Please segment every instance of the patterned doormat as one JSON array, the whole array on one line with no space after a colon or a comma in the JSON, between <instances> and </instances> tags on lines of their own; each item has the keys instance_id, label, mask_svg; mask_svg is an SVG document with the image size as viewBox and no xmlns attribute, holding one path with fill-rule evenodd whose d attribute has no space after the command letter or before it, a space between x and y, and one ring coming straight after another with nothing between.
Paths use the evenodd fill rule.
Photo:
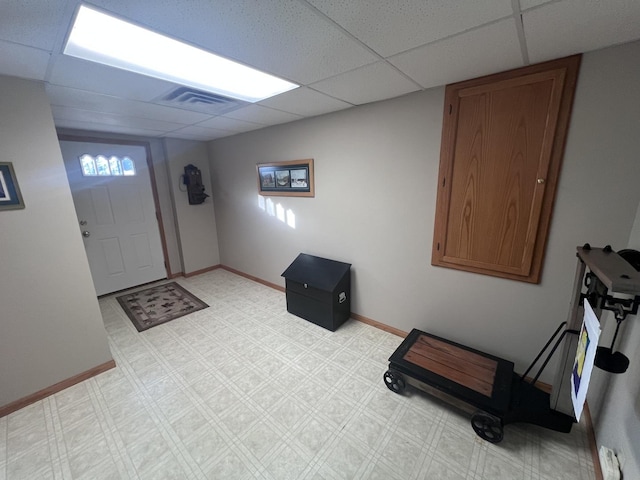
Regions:
<instances>
[{"instance_id":1,"label":"patterned doormat","mask_svg":"<svg viewBox=\"0 0 640 480\"><path fill-rule=\"evenodd\" d=\"M171 282L133 293L117 297L118 301L136 328L140 332L188 314L208 307L209 306L175 282Z\"/></svg>"}]
</instances>

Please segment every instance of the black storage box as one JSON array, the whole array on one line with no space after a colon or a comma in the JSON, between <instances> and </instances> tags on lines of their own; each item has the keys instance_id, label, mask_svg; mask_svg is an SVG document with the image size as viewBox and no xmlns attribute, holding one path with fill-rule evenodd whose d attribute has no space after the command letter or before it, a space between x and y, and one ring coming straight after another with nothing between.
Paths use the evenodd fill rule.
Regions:
<instances>
[{"instance_id":1,"label":"black storage box","mask_svg":"<svg viewBox=\"0 0 640 480\"><path fill-rule=\"evenodd\" d=\"M330 330L334 331L350 317L350 264L327 259L306 254L300 254L282 274L286 281L286 288L287 310L291 313Z\"/></svg>"}]
</instances>

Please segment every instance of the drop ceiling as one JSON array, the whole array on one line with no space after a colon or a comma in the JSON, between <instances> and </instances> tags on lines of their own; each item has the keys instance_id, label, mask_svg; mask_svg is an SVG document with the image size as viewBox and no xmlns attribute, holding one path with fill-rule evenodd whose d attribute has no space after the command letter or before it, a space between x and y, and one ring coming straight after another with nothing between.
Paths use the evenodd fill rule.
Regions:
<instances>
[{"instance_id":1,"label":"drop ceiling","mask_svg":"<svg viewBox=\"0 0 640 480\"><path fill-rule=\"evenodd\" d=\"M78 0L1 0L0 5L0 74L44 81L57 127L128 134L142 136L210 140L344 109L417 91L547 60L633 41L640 38L640 1L618 0L283 0L97 0L87 3L113 15L302 85L298 89L221 114L193 110L187 105L168 106L160 100L178 85L62 55L63 44L79 4Z\"/></svg>"}]
</instances>

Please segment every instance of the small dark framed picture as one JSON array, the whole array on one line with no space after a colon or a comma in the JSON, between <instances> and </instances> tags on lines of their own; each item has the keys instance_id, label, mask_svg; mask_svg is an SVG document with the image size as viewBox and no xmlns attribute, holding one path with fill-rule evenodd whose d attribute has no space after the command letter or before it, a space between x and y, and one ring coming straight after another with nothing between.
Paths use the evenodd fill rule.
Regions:
<instances>
[{"instance_id":1,"label":"small dark framed picture","mask_svg":"<svg viewBox=\"0 0 640 480\"><path fill-rule=\"evenodd\" d=\"M0 210L4 210L21 209L25 207L14 170L11 162L0 162Z\"/></svg>"},{"instance_id":2,"label":"small dark framed picture","mask_svg":"<svg viewBox=\"0 0 640 480\"><path fill-rule=\"evenodd\" d=\"M257 164L258 184L260 195L281 196L297 196L314 197L314 182L313 159L307 159L303 160L299 160Z\"/></svg>"}]
</instances>

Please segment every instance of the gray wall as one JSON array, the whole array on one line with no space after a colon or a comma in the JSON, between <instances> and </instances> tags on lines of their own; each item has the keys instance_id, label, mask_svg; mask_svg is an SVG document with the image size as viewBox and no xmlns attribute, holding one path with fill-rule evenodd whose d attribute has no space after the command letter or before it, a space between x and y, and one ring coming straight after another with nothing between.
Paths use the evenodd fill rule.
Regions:
<instances>
[{"instance_id":1,"label":"gray wall","mask_svg":"<svg viewBox=\"0 0 640 480\"><path fill-rule=\"evenodd\" d=\"M416 327L515 361L518 369L523 370L558 324L566 318L575 268L575 247L586 242L623 248L627 243L640 198L637 182L640 164L635 157L640 148L640 136L632 132L637 126L640 76L633 65L640 54L638 43L585 55L579 79L567 148L558 191L541 283L534 285L431 266L430 261L440 144L444 87L340 112L213 141L209 146L221 263L282 286L281 273L300 251L353 263L353 312L406 331ZM255 170L256 163L298 159L314 157L316 198L273 197L273 201L296 215L295 230L271 215L260 207ZM551 382L550 369L541 378Z\"/></svg>"},{"instance_id":2,"label":"gray wall","mask_svg":"<svg viewBox=\"0 0 640 480\"><path fill-rule=\"evenodd\" d=\"M207 146L204 142L175 139L163 139L165 155L168 161L168 178L175 211L175 219L178 228L177 232L184 274L188 274L220 264L214 206L212 197L207 198L204 203L197 205L189 205L186 186L182 184L181 179L186 165L192 164L201 170L203 183L206 193L210 196L212 191Z\"/></svg>"},{"instance_id":3,"label":"gray wall","mask_svg":"<svg viewBox=\"0 0 640 480\"><path fill-rule=\"evenodd\" d=\"M0 407L111 360L111 356L82 241L78 231L77 220L55 131L50 107L43 86L38 83L0 76L0 159L13 163L26 206L24 210L0 211Z\"/></svg>"}]
</instances>

